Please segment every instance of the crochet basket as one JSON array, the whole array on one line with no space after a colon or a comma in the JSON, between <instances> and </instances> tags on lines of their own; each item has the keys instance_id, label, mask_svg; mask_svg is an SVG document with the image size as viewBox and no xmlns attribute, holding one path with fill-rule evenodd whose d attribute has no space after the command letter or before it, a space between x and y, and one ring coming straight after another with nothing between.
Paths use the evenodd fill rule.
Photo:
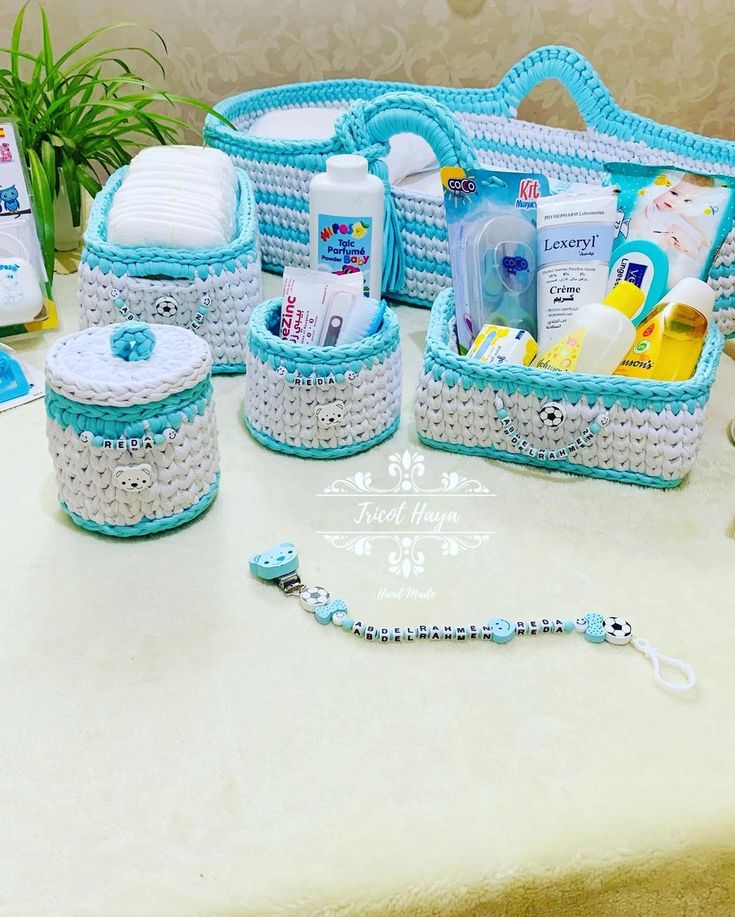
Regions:
<instances>
[{"instance_id":1,"label":"crochet basket","mask_svg":"<svg viewBox=\"0 0 735 917\"><path fill-rule=\"evenodd\" d=\"M388 308L381 329L375 334L352 344L325 347L296 344L282 340L278 335L282 300L273 298L256 308L250 323L244 414L245 425L255 438L271 449L308 458L336 458L363 451L390 437L397 428L400 416L402 377L398 320Z\"/></svg>"},{"instance_id":2,"label":"crochet basket","mask_svg":"<svg viewBox=\"0 0 735 917\"><path fill-rule=\"evenodd\" d=\"M252 309L261 299L261 272L256 213L252 187L246 174L238 169L238 199L235 238L224 248L194 250L113 245L107 239L107 221L115 194L122 184L127 168L121 168L112 175L95 199L84 237L84 246L79 271L80 327L104 325L129 319L186 327L198 334L210 345L213 356L213 373L244 373L247 326ZM192 208L198 205L192 195Z\"/></svg>"},{"instance_id":3,"label":"crochet basket","mask_svg":"<svg viewBox=\"0 0 735 917\"><path fill-rule=\"evenodd\" d=\"M324 170L327 156L343 152L358 152L368 158L372 172L386 181L386 212L383 292L390 297L429 306L441 289L450 285L450 266L443 202L439 198L389 185L384 159L392 135L403 132L419 133L433 148L441 165L482 166L544 173L553 178L578 181L598 181L605 162L612 160L671 165L712 173L735 175L735 142L708 138L660 124L619 108L591 65L573 49L551 46L534 51L509 70L494 89L417 87L406 84L357 80L341 80L289 85L252 91L222 101L216 108L236 126L236 131L208 115L204 132L207 142L227 152L253 179L258 207L264 261L273 269L288 265L309 265L308 184L313 175ZM305 105L345 109L336 124L334 137L324 140L295 141L249 136L249 126L268 111ZM571 131L518 121L517 106L536 85L548 79L559 80L571 94L585 123L586 131ZM729 233L708 278L718 294L716 318L723 333L735 335L735 233Z\"/></svg>"},{"instance_id":4,"label":"crochet basket","mask_svg":"<svg viewBox=\"0 0 735 917\"><path fill-rule=\"evenodd\" d=\"M219 458L211 378L211 354L206 342L184 328L128 323L123 326L87 329L62 338L50 349L46 363L47 432L61 506L81 527L113 536L144 535L173 528L201 514L215 498L219 482Z\"/></svg>"},{"instance_id":5,"label":"crochet basket","mask_svg":"<svg viewBox=\"0 0 735 917\"><path fill-rule=\"evenodd\" d=\"M490 366L457 354L453 290L441 293L432 310L415 402L417 433L427 446L661 488L678 486L693 466L702 440L707 402L722 348L722 335L712 322L695 375L685 382L668 382L545 371L518 365Z\"/></svg>"}]
</instances>

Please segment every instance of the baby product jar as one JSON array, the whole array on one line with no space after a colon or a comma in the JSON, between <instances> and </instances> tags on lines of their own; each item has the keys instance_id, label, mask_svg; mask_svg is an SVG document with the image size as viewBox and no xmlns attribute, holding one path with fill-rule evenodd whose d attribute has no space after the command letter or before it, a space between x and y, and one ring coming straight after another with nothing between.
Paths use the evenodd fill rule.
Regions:
<instances>
[{"instance_id":1,"label":"baby product jar","mask_svg":"<svg viewBox=\"0 0 735 917\"><path fill-rule=\"evenodd\" d=\"M111 326L87 329L62 338L51 348L46 361L47 434L62 508L82 527L114 536L146 535L175 527L201 514L215 498L219 482L219 459L211 378L212 353L205 342L188 329L129 322Z\"/></svg>"}]
</instances>

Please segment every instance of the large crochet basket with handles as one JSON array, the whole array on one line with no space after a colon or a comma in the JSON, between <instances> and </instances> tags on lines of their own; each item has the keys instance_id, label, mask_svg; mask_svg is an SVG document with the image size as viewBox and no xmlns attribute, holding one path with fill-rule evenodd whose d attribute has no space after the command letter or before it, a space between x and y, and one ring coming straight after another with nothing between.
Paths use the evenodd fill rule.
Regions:
<instances>
[{"instance_id":1,"label":"large crochet basket with handles","mask_svg":"<svg viewBox=\"0 0 735 917\"><path fill-rule=\"evenodd\" d=\"M328 155L357 151L368 158L372 172L386 181L386 214L383 292L392 297L428 306L450 282L450 264L442 199L402 188L390 188L384 158L392 135L405 132L420 134L433 148L441 165L482 166L544 173L553 178L598 182L604 163L612 160L671 165L709 173L735 174L735 142L708 138L663 125L619 108L591 65L578 53L566 47L543 47L522 58L493 89L455 89L359 80L341 80L281 86L248 92L222 101L216 108L235 125L235 131L209 115L204 128L206 141L230 154L253 178L258 205L264 262L271 267L309 264L308 185L313 174L323 171ZM292 141L251 136L248 129L262 115L275 109L314 106L345 109L336 122L334 136L325 140ZM586 131L563 130L516 120L518 105L536 85L548 79L560 80L574 99L586 124ZM728 234L708 279L717 292L716 315L721 331L735 335L735 233Z\"/></svg>"},{"instance_id":2,"label":"large crochet basket with handles","mask_svg":"<svg viewBox=\"0 0 735 917\"><path fill-rule=\"evenodd\" d=\"M261 269L256 212L252 186L246 174L238 169L238 195L235 238L222 248L193 250L178 248L123 246L110 243L107 237L108 219L113 200L127 172L127 167L115 171L95 199L84 237L84 246L79 271L80 328L131 320L136 320L185 327L195 332L210 345L213 356L213 373L244 373L247 326L253 308L261 299ZM192 209L199 205L193 195Z\"/></svg>"},{"instance_id":3,"label":"large crochet basket with handles","mask_svg":"<svg viewBox=\"0 0 735 917\"><path fill-rule=\"evenodd\" d=\"M707 402L722 348L722 334L712 322L694 377L684 382L667 382L545 371L518 365L487 365L457 354L454 297L452 289L442 292L433 306L416 396L416 424L420 441L433 447L626 482L666 488L678 486L694 464L702 440Z\"/></svg>"}]
</instances>

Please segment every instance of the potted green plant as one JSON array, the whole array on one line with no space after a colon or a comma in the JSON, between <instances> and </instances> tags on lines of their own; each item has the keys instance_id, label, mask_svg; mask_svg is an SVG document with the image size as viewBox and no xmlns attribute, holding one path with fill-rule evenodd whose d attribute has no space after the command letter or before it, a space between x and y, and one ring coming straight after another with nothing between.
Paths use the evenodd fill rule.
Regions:
<instances>
[{"instance_id":1,"label":"potted green plant","mask_svg":"<svg viewBox=\"0 0 735 917\"><path fill-rule=\"evenodd\" d=\"M135 27L135 23L121 22L97 28L55 56L45 9L40 7L41 47L37 54L22 48L24 18L27 4L22 6L16 18L9 47L0 49L8 66L0 66L0 117L13 118L26 153L41 244L49 277L53 275L56 218L81 232L83 190L94 197L106 175L129 162L136 149L151 143L162 144L178 141L187 124L176 115L174 106L184 104L212 113L212 109L201 101L153 88L148 81L135 73L128 59L136 54L153 63L166 76L158 55L146 47L131 45L93 49L89 47L109 32ZM161 35L151 30L164 52L168 50Z\"/></svg>"}]
</instances>

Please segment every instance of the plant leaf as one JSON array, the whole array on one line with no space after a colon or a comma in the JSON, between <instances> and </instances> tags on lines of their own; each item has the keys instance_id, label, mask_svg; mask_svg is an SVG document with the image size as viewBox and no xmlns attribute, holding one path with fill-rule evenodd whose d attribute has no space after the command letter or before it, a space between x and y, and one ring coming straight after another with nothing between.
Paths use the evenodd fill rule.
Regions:
<instances>
[{"instance_id":1,"label":"plant leaf","mask_svg":"<svg viewBox=\"0 0 735 917\"><path fill-rule=\"evenodd\" d=\"M61 169L65 187L69 201L73 226L78 227L81 222L81 192L80 185L77 174L76 164L71 156L63 155L61 163Z\"/></svg>"},{"instance_id":2,"label":"plant leaf","mask_svg":"<svg viewBox=\"0 0 735 917\"><path fill-rule=\"evenodd\" d=\"M53 203L52 197L45 171L37 154L34 149L27 149L27 153L34 201L34 210L44 262L49 281L51 284L54 268L54 237L55 233Z\"/></svg>"}]
</instances>

